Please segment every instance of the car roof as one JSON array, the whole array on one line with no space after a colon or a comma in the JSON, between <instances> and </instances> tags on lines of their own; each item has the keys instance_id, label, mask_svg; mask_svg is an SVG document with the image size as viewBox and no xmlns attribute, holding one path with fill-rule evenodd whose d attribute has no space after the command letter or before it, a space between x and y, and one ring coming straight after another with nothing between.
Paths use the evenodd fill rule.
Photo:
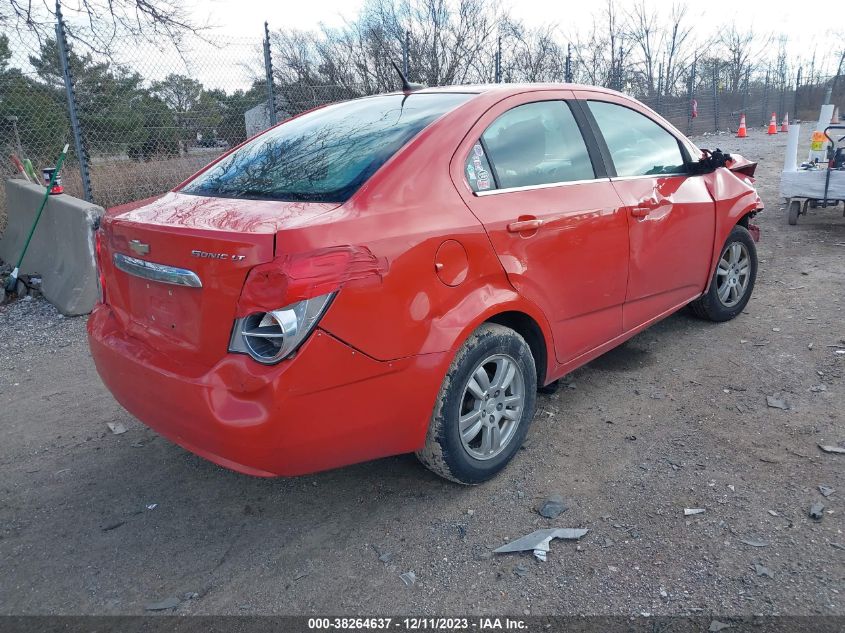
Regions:
<instances>
[{"instance_id":1,"label":"car roof","mask_svg":"<svg viewBox=\"0 0 845 633\"><path fill-rule=\"evenodd\" d=\"M568 83L495 83L493 84L481 84L455 85L432 87L426 87L413 91L413 93L429 94L438 93L459 93L472 94L495 93L504 96L534 91L557 90L586 90L616 95L621 97L630 98L620 92L602 87L582 84ZM406 94L401 91L396 91L387 94Z\"/></svg>"}]
</instances>

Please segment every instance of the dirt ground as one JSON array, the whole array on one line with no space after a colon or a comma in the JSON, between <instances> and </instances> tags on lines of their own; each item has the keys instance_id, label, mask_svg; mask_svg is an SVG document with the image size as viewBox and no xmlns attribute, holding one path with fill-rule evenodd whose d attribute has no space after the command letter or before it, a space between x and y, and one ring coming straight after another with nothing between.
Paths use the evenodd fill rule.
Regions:
<instances>
[{"instance_id":1,"label":"dirt ground","mask_svg":"<svg viewBox=\"0 0 845 633\"><path fill-rule=\"evenodd\" d=\"M679 313L569 376L558 394L542 397L525 449L502 475L481 487L465 488L440 480L407 455L295 479L261 480L223 470L160 438L122 410L102 386L87 350L84 318L63 319L43 300L20 301L0 309L0 614L142 614L150 603L176 597L176 614L697 614L845 614L845 455L823 453L816 444L845 444L845 277L845 222L841 209L819 211L790 228L777 193L786 135L768 138L757 128L747 140L724 136L695 139L701 146L737 150L760 162L758 185L768 210L757 218L762 231L758 287L744 315L719 326ZM493 548L539 527L588 527L581 542L554 541L545 564L528 554L490 554ZM561 494L571 507L552 522L534 509L550 494ZM818 500L826 505L822 521L810 520L807 509ZM767 395L787 403L788 410L767 407ZM119 421L128 431L114 436L106 426ZM406 587L399 574L414 571L416 583ZM685 517L683 508L704 508L704 513ZM820 484L836 490L825 499Z\"/></svg>"}]
</instances>

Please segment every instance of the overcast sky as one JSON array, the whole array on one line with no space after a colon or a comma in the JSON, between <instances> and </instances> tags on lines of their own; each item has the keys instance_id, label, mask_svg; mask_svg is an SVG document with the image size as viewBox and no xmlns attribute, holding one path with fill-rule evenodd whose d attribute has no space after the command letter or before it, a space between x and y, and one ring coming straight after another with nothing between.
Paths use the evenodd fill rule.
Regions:
<instances>
[{"instance_id":1,"label":"overcast sky","mask_svg":"<svg viewBox=\"0 0 845 633\"><path fill-rule=\"evenodd\" d=\"M265 19L275 28L286 26L304 29L314 28L321 22L336 25L341 23L344 16L354 16L363 3L361 0L312 0L308 2L279 2L275 0L207 0L196 5L201 10L194 9L197 17L219 25L224 32L245 36L260 32ZM709 0L689 2L690 12L703 28L714 28L728 20L734 20L740 25L750 25L762 32L784 32L788 27L796 38L811 39L813 33L835 27L834 21L829 21L800 2L784 2L780 0ZM548 23L558 24L566 32L570 26L589 25L591 12L603 6L600 0L584 2L541 0L521 0L510 2L505 1L503 5L510 8L513 15L536 27ZM672 0L647 0L647 5L671 8ZM631 2L618 2L618 6L623 7Z\"/></svg>"}]
</instances>

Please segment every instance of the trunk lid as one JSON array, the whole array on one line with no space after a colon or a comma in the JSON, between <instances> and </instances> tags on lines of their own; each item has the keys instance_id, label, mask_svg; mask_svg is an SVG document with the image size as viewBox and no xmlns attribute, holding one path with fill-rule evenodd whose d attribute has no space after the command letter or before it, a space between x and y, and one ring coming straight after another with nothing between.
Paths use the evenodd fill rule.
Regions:
<instances>
[{"instance_id":1,"label":"trunk lid","mask_svg":"<svg viewBox=\"0 0 845 633\"><path fill-rule=\"evenodd\" d=\"M226 354L237 303L247 274L253 266L271 261L276 254L276 235L280 230L308 223L312 219L335 208L337 204L245 200L170 193L157 199L137 202L110 210L102 222L104 251L100 255L106 299L125 331L163 352L174 355L174 360L205 367L212 365ZM128 273L116 267L115 256L194 272L199 279L201 287L176 285Z\"/></svg>"}]
</instances>

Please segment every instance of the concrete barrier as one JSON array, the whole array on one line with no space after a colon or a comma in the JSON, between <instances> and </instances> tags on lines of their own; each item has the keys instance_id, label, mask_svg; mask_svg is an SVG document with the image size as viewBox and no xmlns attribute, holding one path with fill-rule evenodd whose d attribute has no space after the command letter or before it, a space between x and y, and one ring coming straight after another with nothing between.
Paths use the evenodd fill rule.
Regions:
<instances>
[{"instance_id":1,"label":"concrete barrier","mask_svg":"<svg viewBox=\"0 0 845 633\"><path fill-rule=\"evenodd\" d=\"M94 253L94 228L104 212L103 208L65 194L50 196L20 269L21 274L40 274L42 279L41 292L63 315L72 316L90 313L98 297L98 285ZM16 179L7 179L6 184L7 226L0 241L0 259L13 266L18 258L44 194L44 187Z\"/></svg>"}]
</instances>

